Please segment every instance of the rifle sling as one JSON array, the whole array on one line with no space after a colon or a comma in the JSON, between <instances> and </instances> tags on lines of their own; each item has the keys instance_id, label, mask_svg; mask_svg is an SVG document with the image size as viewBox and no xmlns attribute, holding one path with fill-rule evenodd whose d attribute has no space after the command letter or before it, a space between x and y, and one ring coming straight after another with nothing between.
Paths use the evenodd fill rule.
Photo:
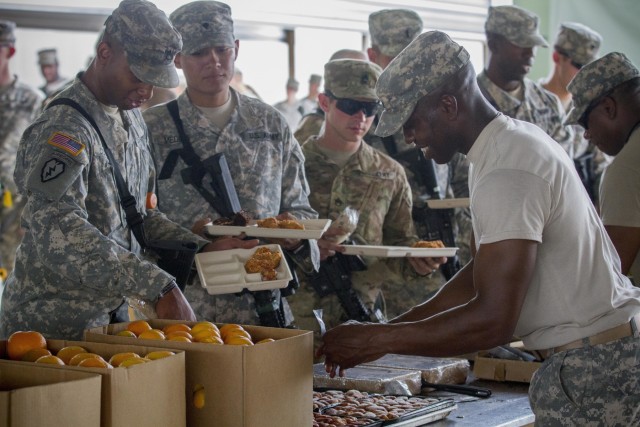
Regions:
<instances>
[{"instance_id":1,"label":"rifle sling","mask_svg":"<svg viewBox=\"0 0 640 427\"><path fill-rule=\"evenodd\" d=\"M108 146L99 127L95 121L80 104L73 100L68 98L57 98L48 104L47 109L57 105L66 105L78 111L92 126L98 135L104 151L112 166L122 208L125 210L127 224L131 229L136 239L142 248L147 248L148 244L144 230L143 217L138 211L135 197L129 191L128 186L121 173L119 165Z\"/></svg>"},{"instance_id":2,"label":"rifle sling","mask_svg":"<svg viewBox=\"0 0 640 427\"><path fill-rule=\"evenodd\" d=\"M196 170L200 171L203 168L201 160L196 153L186 133L181 119L179 113L177 98L165 104L175 125L180 139L183 145L182 150L179 150L179 154L184 160L187 165L191 168L192 176L196 175ZM196 179L191 179L190 182L200 194L209 204L213 208L221 215L226 216L217 208L218 201L215 195L209 192L203 187L202 182L203 173ZM171 175L177 163L177 158L171 152L163 166L160 174L159 179L168 179Z\"/></svg>"}]
</instances>

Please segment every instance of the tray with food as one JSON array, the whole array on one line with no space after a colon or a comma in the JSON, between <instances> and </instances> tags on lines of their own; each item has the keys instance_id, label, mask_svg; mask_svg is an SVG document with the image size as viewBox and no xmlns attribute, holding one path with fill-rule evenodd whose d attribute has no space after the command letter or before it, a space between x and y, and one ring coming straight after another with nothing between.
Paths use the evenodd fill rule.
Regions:
<instances>
[{"instance_id":1,"label":"tray with food","mask_svg":"<svg viewBox=\"0 0 640 427\"><path fill-rule=\"evenodd\" d=\"M280 288L285 288L292 279L292 275L280 246L275 244L257 246L251 249L238 249L200 253L196 255L195 262L200 281L209 294L223 294L240 292L244 289L255 291Z\"/></svg>"},{"instance_id":2,"label":"tray with food","mask_svg":"<svg viewBox=\"0 0 640 427\"><path fill-rule=\"evenodd\" d=\"M321 416L332 417L339 417L335 425L349 425L380 426L392 425L396 427L414 425L422 425L445 417L457 407L452 399L446 399L417 396L400 396L373 394L353 389L348 391L336 390L316 390L313 395L314 413L314 420L323 421ZM347 424L339 424L339 419L347 421Z\"/></svg>"},{"instance_id":3,"label":"tray with food","mask_svg":"<svg viewBox=\"0 0 640 427\"><path fill-rule=\"evenodd\" d=\"M345 250L343 253L347 255L374 256L379 257L447 257L454 256L459 248L455 247L445 247L442 241L437 240L435 241L419 241L410 246L386 246L364 245L345 245Z\"/></svg>"},{"instance_id":4,"label":"tray with food","mask_svg":"<svg viewBox=\"0 0 640 427\"><path fill-rule=\"evenodd\" d=\"M234 225L233 222L227 225L214 222L206 226L206 232L210 235L228 235L232 236L239 235L243 233L251 237L301 239L320 239L331 223L331 219L313 219L299 220L295 219L287 220L279 220L273 217L263 219L257 220L250 220L244 225Z\"/></svg>"}]
</instances>

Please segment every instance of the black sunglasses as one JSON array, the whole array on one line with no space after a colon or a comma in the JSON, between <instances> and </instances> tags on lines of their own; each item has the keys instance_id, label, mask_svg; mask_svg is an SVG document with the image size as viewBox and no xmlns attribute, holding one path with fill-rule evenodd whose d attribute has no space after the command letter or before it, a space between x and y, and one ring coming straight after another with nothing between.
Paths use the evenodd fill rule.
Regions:
<instances>
[{"instance_id":1,"label":"black sunglasses","mask_svg":"<svg viewBox=\"0 0 640 427\"><path fill-rule=\"evenodd\" d=\"M362 110L367 118L375 115L381 110L382 106L379 101L359 101L347 98L341 98L335 97L332 93L327 91L326 95L336 101L336 107L345 114L352 115L357 113Z\"/></svg>"}]
</instances>

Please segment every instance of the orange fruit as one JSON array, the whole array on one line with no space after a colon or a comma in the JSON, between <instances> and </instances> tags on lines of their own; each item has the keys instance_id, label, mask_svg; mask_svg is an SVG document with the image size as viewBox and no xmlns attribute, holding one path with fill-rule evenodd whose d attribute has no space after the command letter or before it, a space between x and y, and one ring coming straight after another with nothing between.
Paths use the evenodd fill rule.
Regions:
<instances>
[{"instance_id":1,"label":"orange fruit","mask_svg":"<svg viewBox=\"0 0 640 427\"><path fill-rule=\"evenodd\" d=\"M249 339L252 339L251 335L246 330L242 329L243 330L236 329L232 329L227 331L224 337L224 339L231 338L229 337L243 336Z\"/></svg>"},{"instance_id":2,"label":"orange fruit","mask_svg":"<svg viewBox=\"0 0 640 427\"><path fill-rule=\"evenodd\" d=\"M156 360L174 355L176 354L172 351L163 351L159 350L157 351L153 351L148 354L144 357L150 360Z\"/></svg>"},{"instance_id":3,"label":"orange fruit","mask_svg":"<svg viewBox=\"0 0 640 427\"><path fill-rule=\"evenodd\" d=\"M198 409L202 409L205 405L205 390L203 385L199 384L197 384L194 389L193 398L193 403L194 407Z\"/></svg>"},{"instance_id":4,"label":"orange fruit","mask_svg":"<svg viewBox=\"0 0 640 427\"><path fill-rule=\"evenodd\" d=\"M43 356L50 355L52 354L48 349L44 348L35 348L30 350L22 356L21 360L23 361L30 362L34 362L39 358Z\"/></svg>"},{"instance_id":5,"label":"orange fruit","mask_svg":"<svg viewBox=\"0 0 640 427\"><path fill-rule=\"evenodd\" d=\"M131 358L137 358L141 357L137 354L133 352L121 352L123 353L118 353L113 355L109 360L108 363L115 367L117 367L125 360Z\"/></svg>"},{"instance_id":6,"label":"orange fruit","mask_svg":"<svg viewBox=\"0 0 640 427\"><path fill-rule=\"evenodd\" d=\"M254 344L253 343L250 339L243 336L232 336L227 338L224 342L225 344L230 345L245 345L249 346Z\"/></svg>"},{"instance_id":7,"label":"orange fruit","mask_svg":"<svg viewBox=\"0 0 640 427\"><path fill-rule=\"evenodd\" d=\"M56 355L68 365L72 357L80 353L86 353L87 350L80 346L66 346L59 350Z\"/></svg>"},{"instance_id":8,"label":"orange fruit","mask_svg":"<svg viewBox=\"0 0 640 427\"><path fill-rule=\"evenodd\" d=\"M144 358L138 357L137 358L133 358L127 359L121 362L119 366L120 368L124 368L139 364L143 364L148 362L149 360Z\"/></svg>"},{"instance_id":9,"label":"orange fruit","mask_svg":"<svg viewBox=\"0 0 640 427\"><path fill-rule=\"evenodd\" d=\"M182 336L171 336L173 337L169 337L166 339L170 341L185 342L192 342L192 340L186 337Z\"/></svg>"},{"instance_id":10,"label":"orange fruit","mask_svg":"<svg viewBox=\"0 0 640 427\"><path fill-rule=\"evenodd\" d=\"M191 331L191 327L185 324L181 323L175 323L177 324L173 324L167 325L161 330L167 335L172 332L179 331L183 332L187 332L187 333Z\"/></svg>"},{"instance_id":11,"label":"orange fruit","mask_svg":"<svg viewBox=\"0 0 640 427\"><path fill-rule=\"evenodd\" d=\"M102 368L113 369L113 366L107 362L101 357L97 358L88 358L81 361L77 366L82 367Z\"/></svg>"},{"instance_id":12,"label":"orange fruit","mask_svg":"<svg viewBox=\"0 0 640 427\"><path fill-rule=\"evenodd\" d=\"M44 355L39 358L34 362L37 363L41 363L59 365L65 365L65 364L61 359L56 356L52 355Z\"/></svg>"},{"instance_id":13,"label":"orange fruit","mask_svg":"<svg viewBox=\"0 0 640 427\"><path fill-rule=\"evenodd\" d=\"M218 336L217 336L213 335L215 336L204 337L197 341L195 342L202 343L220 344L224 344L224 341Z\"/></svg>"},{"instance_id":14,"label":"orange fruit","mask_svg":"<svg viewBox=\"0 0 640 427\"><path fill-rule=\"evenodd\" d=\"M79 353L74 356L69 360L68 365L72 366L76 366L83 360L87 358L100 358L102 357L97 354L93 353L86 352L88 353Z\"/></svg>"},{"instance_id":15,"label":"orange fruit","mask_svg":"<svg viewBox=\"0 0 640 427\"><path fill-rule=\"evenodd\" d=\"M19 360L30 350L37 348L47 348L47 342L43 335L35 331L19 331L14 333L8 338L7 345L7 350L9 358L13 360Z\"/></svg>"},{"instance_id":16,"label":"orange fruit","mask_svg":"<svg viewBox=\"0 0 640 427\"><path fill-rule=\"evenodd\" d=\"M137 336L134 332L127 330L122 330L114 335L121 336L136 338Z\"/></svg>"},{"instance_id":17,"label":"orange fruit","mask_svg":"<svg viewBox=\"0 0 640 427\"><path fill-rule=\"evenodd\" d=\"M214 323L207 321L200 321L193 325L190 332L191 334L195 334L201 330L212 330L218 332L219 332L218 328Z\"/></svg>"},{"instance_id":18,"label":"orange fruit","mask_svg":"<svg viewBox=\"0 0 640 427\"><path fill-rule=\"evenodd\" d=\"M148 322L144 320L137 320L128 324L126 329L134 333L138 336L143 332L152 329L152 328Z\"/></svg>"},{"instance_id":19,"label":"orange fruit","mask_svg":"<svg viewBox=\"0 0 640 427\"><path fill-rule=\"evenodd\" d=\"M166 339L169 339L173 337L179 336L187 338L190 340L194 339L193 338L191 334L189 332L185 331L173 331L165 334Z\"/></svg>"},{"instance_id":20,"label":"orange fruit","mask_svg":"<svg viewBox=\"0 0 640 427\"><path fill-rule=\"evenodd\" d=\"M258 344L273 342L276 341L272 338L266 338L261 340L257 342L255 343Z\"/></svg>"},{"instance_id":21,"label":"orange fruit","mask_svg":"<svg viewBox=\"0 0 640 427\"><path fill-rule=\"evenodd\" d=\"M220 335L216 332L212 330L201 330L193 334L192 341L197 342L199 342L204 339L213 338L220 338Z\"/></svg>"},{"instance_id":22,"label":"orange fruit","mask_svg":"<svg viewBox=\"0 0 640 427\"><path fill-rule=\"evenodd\" d=\"M165 336L164 334L161 330L157 329L149 329L151 330L144 331L139 334L138 337L140 339L161 340L165 340Z\"/></svg>"}]
</instances>

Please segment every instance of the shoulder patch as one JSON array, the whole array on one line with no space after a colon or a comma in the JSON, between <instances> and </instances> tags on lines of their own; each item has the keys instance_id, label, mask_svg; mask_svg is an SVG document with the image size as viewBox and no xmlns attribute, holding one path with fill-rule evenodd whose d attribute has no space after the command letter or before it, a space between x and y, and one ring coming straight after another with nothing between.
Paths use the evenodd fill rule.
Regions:
<instances>
[{"instance_id":1,"label":"shoulder patch","mask_svg":"<svg viewBox=\"0 0 640 427\"><path fill-rule=\"evenodd\" d=\"M74 139L70 136L60 132L54 132L51 136L47 141L47 143L53 146L61 149L74 156L76 156L84 150L85 146L84 144Z\"/></svg>"},{"instance_id":2,"label":"shoulder patch","mask_svg":"<svg viewBox=\"0 0 640 427\"><path fill-rule=\"evenodd\" d=\"M66 164L62 161L53 157L52 159L46 161L42 168L41 173L41 182L46 182L56 178L64 172L66 168Z\"/></svg>"}]
</instances>

